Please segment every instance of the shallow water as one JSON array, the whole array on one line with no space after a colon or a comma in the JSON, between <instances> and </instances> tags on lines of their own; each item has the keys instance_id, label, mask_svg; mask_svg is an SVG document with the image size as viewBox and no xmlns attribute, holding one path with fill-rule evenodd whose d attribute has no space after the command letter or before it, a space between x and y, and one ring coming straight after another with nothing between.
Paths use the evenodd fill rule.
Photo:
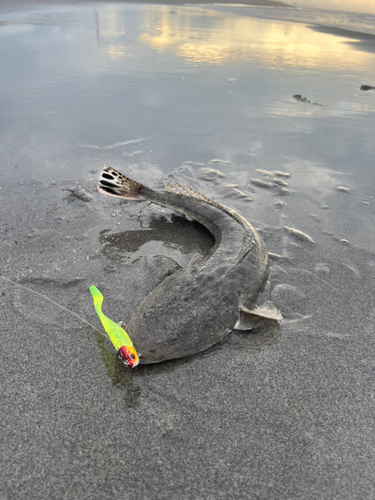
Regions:
<instances>
[{"instance_id":1,"label":"shallow water","mask_svg":"<svg viewBox=\"0 0 375 500\"><path fill-rule=\"evenodd\" d=\"M6 160L5 183L18 179L59 180L88 174L91 168L99 168L105 162L131 173L140 164L158 166L165 174L188 160L206 163L215 157L231 162L231 170L272 169L290 161L307 160L320 167L350 172L359 155L368 163L372 152L371 124L375 108L373 92L359 91L360 84L375 82L375 54L353 49L353 40L317 32L303 25L256 19L198 9L160 6L106 5L96 4L92 7L65 8L2 16L6 22L0 29L2 79L1 83L2 133L1 154ZM322 106L312 106L296 101L292 96L298 94Z\"/></svg>"},{"instance_id":2,"label":"shallow water","mask_svg":"<svg viewBox=\"0 0 375 500\"><path fill-rule=\"evenodd\" d=\"M124 371L105 337L40 297L6 282L1 282L3 392L3 462L7 498L75 498L148 498L158 490L159 498L243 498L250 493L256 498L372 498L373 489L374 447L372 395L374 336L375 219L373 185L375 91L360 91L361 84L375 85L375 53L370 39L328 32L297 23L260 19L193 7L95 3L76 6L42 7L0 15L1 199L1 274L37 291L98 326L88 287L95 283L105 296L104 309L110 318L127 322L141 301L163 278L212 245L212 239L200 226L159 207L129 204L99 195L95 185L104 162L158 190L165 179L189 183L210 197L238 210L261 232L271 256L271 301L285 316L279 331L268 327L254 335L236 331L214 349L192 358ZM77 181L94 198L85 202L71 192ZM337 28L343 25L347 15L336 14Z\"/></svg>"}]
</instances>

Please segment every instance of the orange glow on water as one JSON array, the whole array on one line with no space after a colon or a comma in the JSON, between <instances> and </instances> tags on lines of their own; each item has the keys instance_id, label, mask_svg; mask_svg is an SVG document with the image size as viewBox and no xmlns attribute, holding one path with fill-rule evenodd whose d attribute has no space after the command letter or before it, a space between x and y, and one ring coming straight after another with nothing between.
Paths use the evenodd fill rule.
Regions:
<instances>
[{"instance_id":1,"label":"orange glow on water","mask_svg":"<svg viewBox=\"0 0 375 500\"><path fill-rule=\"evenodd\" d=\"M316 32L303 24L255 19L243 16L228 15L217 12L201 10L197 8L173 10L166 6L150 7L145 8L140 40L159 52L169 51L191 63L220 65L224 63L247 62L256 62L272 68L290 67L326 70L346 70L365 68L373 63L374 56L370 53L354 50L348 45L349 39Z\"/></svg>"}]
</instances>

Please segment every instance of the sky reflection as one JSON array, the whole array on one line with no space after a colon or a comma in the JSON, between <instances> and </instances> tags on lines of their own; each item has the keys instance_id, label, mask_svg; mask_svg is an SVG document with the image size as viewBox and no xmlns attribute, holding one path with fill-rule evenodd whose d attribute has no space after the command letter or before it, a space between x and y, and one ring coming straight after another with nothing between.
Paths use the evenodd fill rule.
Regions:
<instances>
[{"instance_id":1,"label":"sky reflection","mask_svg":"<svg viewBox=\"0 0 375 500\"><path fill-rule=\"evenodd\" d=\"M310 69L355 70L365 69L375 62L373 54L349 50L346 42L351 41L343 36L337 37L322 33L318 33L301 24L266 21L193 8L178 9L167 6L141 6L141 11L138 40L159 53L169 52L191 63L216 65L246 63L254 63L276 68L293 67ZM128 13L120 10L111 10L107 13L105 9L97 14L101 40L109 42L107 47L108 55L113 59L127 57L129 41Z\"/></svg>"},{"instance_id":2,"label":"sky reflection","mask_svg":"<svg viewBox=\"0 0 375 500\"><path fill-rule=\"evenodd\" d=\"M11 176L39 175L43 179L47 167L55 179L76 176L78 168L86 172L107 163L119 168L145 169L151 164L167 172L186 161L206 163L215 158L220 158L239 168L261 168L273 170L281 155L290 158L300 155L315 164L324 159L332 170L337 164L350 166L357 152L371 156L372 120L375 111L374 92L359 91L360 84L375 82L375 54L356 50L346 43L349 39L313 30L301 24L251 18L197 8L126 4L120 5L99 4L81 9L72 9L57 15L53 9L22 15L22 19L6 19L6 24L0 25L0 64L2 68L0 92L0 104L2 113L0 154L7 159L7 165L27 165L27 169L7 170ZM297 94L307 98L306 102L298 102L292 97ZM343 145L350 148L350 153L342 157Z\"/></svg>"}]
</instances>

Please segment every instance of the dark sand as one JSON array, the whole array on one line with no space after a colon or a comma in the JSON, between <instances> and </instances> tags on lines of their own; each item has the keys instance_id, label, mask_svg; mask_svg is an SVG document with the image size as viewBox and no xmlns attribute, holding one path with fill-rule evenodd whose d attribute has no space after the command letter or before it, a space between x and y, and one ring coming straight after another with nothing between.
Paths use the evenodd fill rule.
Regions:
<instances>
[{"instance_id":1,"label":"dark sand","mask_svg":"<svg viewBox=\"0 0 375 500\"><path fill-rule=\"evenodd\" d=\"M356 92L362 80L316 71L324 84L318 91L302 72L295 83L276 81L286 94L278 94L271 86L265 100L274 104L275 118L268 118L252 105L253 120L242 117L247 101L229 101L223 121L216 111L226 105L229 89L247 97L250 89L260 99L271 76L263 68L257 85L226 82L237 70L206 75L204 66L184 73L193 92L196 79L202 84L198 89L213 106L207 115L203 103L195 115L186 103L181 109L169 86L166 101L154 99L145 114L140 99L135 102L139 120L128 102L117 122L116 107L122 103L119 91L107 117L90 84L92 76L84 80L84 91L94 98L87 103L80 94L86 122L77 116L73 90L66 101L61 79L33 101L34 72L24 87L14 75L15 100L7 82L1 97L7 120L2 122L0 213L0 274L49 298L99 328L88 287L94 284L105 294L104 310L113 320L127 322L142 299L170 272L186 264L196 252L207 252L213 240L200 226L159 208L128 204L96 193L96 179L105 160L159 190L165 177L191 183L207 195L237 209L259 229L271 254L271 299L285 317L280 329L265 328L253 333L234 332L210 351L180 360L126 370L117 359L109 341L91 327L45 299L0 279L1 335L1 424L0 435L1 499L265 499L371 499L375 497L374 339L375 245L373 107L373 92ZM336 88L341 93L337 100L352 104L358 115L336 115ZM161 101L166 109L165 136L153 113ZM94 199L82 202L69 191L78 182ZM325 105L315 106L291 98L297 93ZM142 136L147 139L121 147L117 143ZM134 154L140 149L138 164L119 153ZM40 29L55 34L60 30L54 26ZM72 121L64 122L63 107ZM39 101L46 109L39 115ZM270 171L282 171L287 177Z\"/></svg>"},{"instance_id":2,"label":"dark sand","mask_svg":"<svg viewBox=\"0 0 375 500\"><path fill-rule=\"evenodd\" d=\"M326 33L331 34L339 37L343 37L354 40L346 42L348 44L359 50L368 52L375 53L375 34L361 33L357 31L353 31L346 29L335 28L322 26L313 26L311 27L315 32Z\"/></svg>"}]
</instances>

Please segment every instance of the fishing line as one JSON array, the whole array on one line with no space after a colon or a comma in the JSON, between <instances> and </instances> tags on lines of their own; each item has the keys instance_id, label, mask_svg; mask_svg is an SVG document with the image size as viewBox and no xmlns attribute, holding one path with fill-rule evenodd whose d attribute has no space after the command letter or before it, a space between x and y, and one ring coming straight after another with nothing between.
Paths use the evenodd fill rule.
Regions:
<instances>
[{"instance_id":1,"label":"fishing line","mask_svg":"<svg viewBox=\"0 0 375 500\"><path fill-rule=\"evenodd\" d=\"M72 315L76 317L100 333L105 337L108 338L106 334L103 333L103 332L73 311L71 311L66 308L53 300L42 294L29 288L1 275L0 274L0 278L28 291L35 294L52 303L56 306Z\"/></svg>"}]
</instances>

